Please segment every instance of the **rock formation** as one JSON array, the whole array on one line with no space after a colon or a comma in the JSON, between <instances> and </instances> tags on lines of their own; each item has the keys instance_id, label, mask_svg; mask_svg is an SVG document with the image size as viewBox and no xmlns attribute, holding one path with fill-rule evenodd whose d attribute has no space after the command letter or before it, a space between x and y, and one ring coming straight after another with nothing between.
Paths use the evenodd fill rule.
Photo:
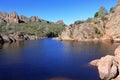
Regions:
<instances>
[{"instance_id":1,"label":"rock formation","mask_svg":"<svg viewBox=\"0 0 120 80\"><path fill-rule=\"evenodd\" d=\"M33 36L32 34L32 36L28 35L25 35L21 33L16 33L14 34L0 34L0 44L6 43L10 43L18 41L29 40L34 40L39 38L37 36Z\"/></svg>"},{"instance_id":2,"label":"rock formation","mask_svg":"<svg viewBox=\"0 0 120 80\"><path fill-rule=\"evenodd\" d=\"M87 22L85 22L80 24L74 25L76 24L66 27L65 29L59 37L59 39L64 40L69 40L82 41L97 40L103 35L102 28L101 29L102 25L102 24L97 25L92 22L91 23Z\"/></svg>"},{"instance_id":3,"label":"rock formation","mask_svg":"<svg viewBox=\"0 0 120 80\"><path fill-rule=\"evenodd\" d=\"M37 16L32 16L29 18L28 18L23 15L19 16L14 10L13 12L9 12L11 13L9 14L5 12L0 12L0 21L3 21L9 23L25 23L29 21L36 22L41 22L39 21L44 22L42 21L46 22L47 22L47 21L39 19L39 17Z\"/></svg>"},{"instance_id":4,"label":"rock formation","mask_svg":"<svg viewBox=\"0 0 120 80\"><path fill-rule=\"evenodd\" d=\"M23 23L28 21L28 18L23 15L21 15L20 17L19 15L20 22Z\"/></svg>"},{"instance_id":5,"label":"rock formation","mask_svg":"<svg viewBox=\"0 0 120 80\"><path fill-rule=\"evenodd\" d=\"M39 16L32 16L28 19L33 22L35 21L39 21L41 20L37 17Z\"/></svg>"},{"instance_id":6,"label":"rock formation","mask_svg":"<svg viewBox=\"0 0 120 80\"><path fill-rule=\"evenodd\" d=\"M120 42L120 26L119 28L120 24L120 0L119 1L119 2L115 9L115 12L113 13L108 13L110 14L103 16L105 17L93 19L91 22L83 21L85 22L75 22L75 24L69 26L65 28L65 29L59 37L58 39L63 40L75 40L79 41L98 40L103 40L115 42Z\"/></svg>"},{"instance_id":7,"label":"rock formation","mask_svg":"<svg viewBox=\"0 0 120 80\"><path fill-rule=\"evenodd\" d=\"M55 23L57 24L61 24L64 25L64 24L63 20L59 20Z\"/></svg>"},{"instance_id":8,"label":"rock formation","mask_svg":"<svg viewBox=\"0 0 120 80\"><path fill-rule=\"evenodd\" d=\"M13 13L12 11L9 15L9 22L12 23L12 22L15 23L19 23L19 18L17 13L13 11Z\"/></svg>"},{"instance_id":9,"label":"rock formation","mask_svg":"<svg viewBox=\"0 0 120 80\"><path fill-rule=\"evenodd\" d=\"M99 73L101 79L104 80L112 80L110 79L115 80L120 80L120 73L119 75L120 71L120 45L115 51L114 56L110 55L108 55L99 59L91 61L90 64L94 66L97 66Z\"/></svg>"}]
</instances>

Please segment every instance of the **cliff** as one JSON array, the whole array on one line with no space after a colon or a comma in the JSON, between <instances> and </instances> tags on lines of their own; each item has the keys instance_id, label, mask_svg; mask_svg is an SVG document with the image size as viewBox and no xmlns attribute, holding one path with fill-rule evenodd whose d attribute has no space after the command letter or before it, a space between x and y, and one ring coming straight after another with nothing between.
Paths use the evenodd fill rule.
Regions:
<instances>
[{"instance_id":1,"label":"cliff","mask_svg":"<svg viewBox=\"0 0 120 80\"><path fill-rule=\"evenodd\" d=\"M86 21L76 24L71 25L66 27L65 29L58 38L60 40L69 40L82 41L97 40L104 40L118 42L120 41L120 5L117 5L114 12L108 14L101 18L96 18L90 21Z\"/></svg>"}]
</instances>

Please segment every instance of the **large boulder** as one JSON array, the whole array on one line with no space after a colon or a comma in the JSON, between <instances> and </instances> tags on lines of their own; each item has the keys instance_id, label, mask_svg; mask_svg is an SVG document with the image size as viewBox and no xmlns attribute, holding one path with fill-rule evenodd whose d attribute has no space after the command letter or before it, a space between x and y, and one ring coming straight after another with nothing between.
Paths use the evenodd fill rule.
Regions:
<instances>
[{"instance_id":1,"label":"large boulder","mask_svg":"<svg viewBox=\"0 0 120 80\"><path fill-rule=\"evenodd\" d=\"M110 79L115 80L120 80L120 73L119 75L120 71L120 46L115 50L115 54L114 52L115 56L108 55L99 59L91 61L90 64L94 66L97 66L100 77L102 80L112 80Z\"/></svg>"},{"instance_id":2,"label":"large boulder","mask_svg":"<svg viewBox=\"0 0 120 80\"><path fill-rule=\"evenodd\" d=\"M3 37L4 42L12 42L12 41L9 37L8 35L4 34L2 34L2 39Z\"/></svg>"},{"instance_id":3,"label":"large boulder","mask_svg":"<svg viewBox=\"0 0 120 80\"><path fill-rule=\"evenodd\" d=\"M103 57L99 60L97 64L99 73L101 79L107 80L111 79L115 77L117 73L117 68L113 63L114 57L109 55L108 55L104 57Z\"/></svg>"}]
</instances>

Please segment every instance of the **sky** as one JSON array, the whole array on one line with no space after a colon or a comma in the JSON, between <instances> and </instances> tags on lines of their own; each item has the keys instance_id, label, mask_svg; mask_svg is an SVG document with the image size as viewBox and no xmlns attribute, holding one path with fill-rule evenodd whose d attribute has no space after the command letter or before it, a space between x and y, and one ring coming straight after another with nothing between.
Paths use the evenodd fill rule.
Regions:
<instances>
[{"instance_id":1,"label":"sky","mask_svg":"<svg viewBox=\"0 0 120 80\"><path fill-rule=\"evenodd\" d=\"M27 17L33 16L37 16L41 19L47 20L49 21L56 22L58 20L63 20L65 24L71 24L75 22L73 21L80 20L86 20L88 18L92 18L94 16L95 12L97 12L99 10L100 6L103 6L109 11L110 8L116 6L118 0L0 0L0 12L4 12L2 11L9 13L12 11L16 11L18 14L19 15L25 15Z\"/></svg>"}]
</instances>

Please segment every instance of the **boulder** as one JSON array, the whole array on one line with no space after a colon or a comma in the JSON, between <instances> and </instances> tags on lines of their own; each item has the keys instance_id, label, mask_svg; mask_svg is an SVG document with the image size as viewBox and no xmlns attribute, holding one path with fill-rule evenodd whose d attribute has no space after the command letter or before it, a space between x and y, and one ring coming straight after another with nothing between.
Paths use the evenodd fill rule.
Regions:
<instances>
[{"instance_id":1,"label":"boulder","mask_svg":"<svg viewBox=\"0 0 120 80\"><path fill-rule=\"evenodd\" d=\"M90 64L94 66L97 66L100 77L102 80L112 80L110 79L115 80L120 80L120 73L119 75L120 71L120 47L119 45L117 49L116 47L115 53L114 51L115 56L109 55L106 56L96 60L91 61Z\"/></svg>"},{"instance_id":2,"label":"boulder","mask_svg":"<svg viewBox=\"0 0 120 80\"><path fill-rule=\"evenodd\" d=\"M8 35L3 34L2 37L5 43L6 42L12 42L12 41L9 37Z\"/></svg>"},{"instance_id":3,"label":"boulder","mask_svg":"<svg viewBox=\"0 0 120 80\"><path fill-rule=\"evenodd\" d=\"M97 66L99 65L97 65L99 61L99 59L97 59L92 61L91 60L90 65L98 67Z\"/></svg>"},{"instance_id":4,"label":"boulder","mask_svg":"<svg viewBox=\"0 0 120 80\"><path fill-rule=\"evenodd\" d=\"M114 52L115 56L120 56L120 47L119 45L117 49L116 47L115 54Z\"/></svg>"},{"instance_id":5,"label":"boulder","mask_svg":"<svg viewBox=\"0 0 120 80\"><path fill-rule=\"evenodd\" d=\"M113 63L114 57L109 55L108 55L104 57L103 57L98 61L97 66L98 64L98 68L99 74L101 79L108 80L114 78L112 77L116 77L112 75L116 75L117 71L117 69L115 65L113 67ZM112 69L112 70L111 71L111 69ZM111 73L113 74L110 74Z\"/></svg>"}]
</instances>

